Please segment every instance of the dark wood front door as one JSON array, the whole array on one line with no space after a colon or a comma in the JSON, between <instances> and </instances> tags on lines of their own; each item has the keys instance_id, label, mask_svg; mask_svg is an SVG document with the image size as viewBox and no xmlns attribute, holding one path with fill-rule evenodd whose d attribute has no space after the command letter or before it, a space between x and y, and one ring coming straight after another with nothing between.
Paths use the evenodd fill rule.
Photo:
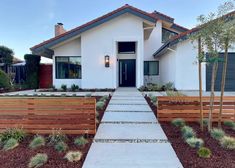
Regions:
<instances>
[{"instance_id":1,"label":"dark wood front door","mask_svg":"<svg viewBox=\"0 0 235 168\"><path fill-rule=\"evenodd\" d=\"M127 59L123 60L119 60L119 86L124 87L135 87L136 85L136 60L134 59Z\"/></svg>"}]
</instances>

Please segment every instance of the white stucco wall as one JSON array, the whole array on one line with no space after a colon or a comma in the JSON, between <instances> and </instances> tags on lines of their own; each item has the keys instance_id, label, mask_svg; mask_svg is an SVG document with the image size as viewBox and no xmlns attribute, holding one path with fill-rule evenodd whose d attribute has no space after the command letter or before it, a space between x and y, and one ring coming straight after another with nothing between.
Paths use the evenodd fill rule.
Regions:
<instances>
[{"instance_id":1,"label":"white stucco wall","mask_svg":"<svg viewBox=\"0 0 235 168\"><path fill-rule=\"evenodd\" d=\"M85 32L81 35L81 42L82 68L82 82L81 84L83 88L115 88L118 86L117 77L117 48L116 46L118 41L133 41L137 42L136 76L137 82L137 87L143 85L143 30L143 20L130 14L126 14L119 17L111 20L97 27L92 29ZM110 58L110 67L106 68L104 65L104 56L109 54Z\"/></svg>"},{"instance_id":2,"label":"white stucco wall","mask_svg":"<svg viewBox=\"0 0 235 168\"><path fill-rule=\"evenodd\" d=\"M79 85L77 86L81 87L81 79L56 79L55 62L55 57L58 56L81 56L81 38L77 38L73 40L65 43L62 45L58 46L54 48L53 47L54 52L53 61L53 84L56 88L60 88L62 84L63 84L67 85L68 89L72 84Z\"/></svg>"},{"instance_id":3,"label":"white stucco wall","mask_svg":"<svg viewBox=\"0 0 235 168\"><path fill-rule=\"evenodd\" d=\"M163 84L169 82L174 82L176 89L181 90L199 90L198 75L197 53L197 47L196 43L192 44L190 40L186 40L177 44L178 45L173 48L171 48L175 51L170 50L164 55L160 57L160 70L162 75L161 76L161 83ZM203 62L202 66L202 70L203 90L207 89L206 88L206 66Z\"/></svg>"}]
</instances>

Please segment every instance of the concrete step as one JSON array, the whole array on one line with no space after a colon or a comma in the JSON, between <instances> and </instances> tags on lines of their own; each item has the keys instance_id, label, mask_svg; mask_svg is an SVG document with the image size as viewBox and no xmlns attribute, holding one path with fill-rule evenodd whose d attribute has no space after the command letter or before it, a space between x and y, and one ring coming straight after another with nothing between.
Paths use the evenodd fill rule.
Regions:
<instances>
[{"instance_id":1,"label":"concrete step","mask_svg":"<svg viewBox=\"0 0 235 168\"><path fill-rule=\"evenodd\" d=\"M126 112L122 113L118 112L108 112L108 113L106 112L103 117L102 122L113 122L111 121L115 122L119 121L128 122L157 122L157 120L154 114L153 113L145 112L147 113Z\"/></svg>"},{"instance_id":2,"label":"concrete step","mask_svg":"<svg viewBox=\"0 0 235 168\"><path fill-rule=\"evenodd\" d=\"M101 123L97 132L95 136L95 139L162 139L167 140L167 138L160 125L158 124L103 124Z\"/></svg>"},{"instance_id":3,"label":"concrete step","mask_svg":"<svg viewBox=\"0 0 235 168\"><path fill-rule=\"evenodd\" d=\"M108 106L106 110L107 111L138 111L136 112L141 111L152 111L150 107L146 104L147 105L108 105Z\"/></svg>"},{"instance_id":4,"label":"concrete step","mask_svg":"<svg viewBox=\"0 0 235 168\"><path fill-rule=\"evenodd\" d=\"M183 167L170 144L171 143L112 143L93 143L86 158L83 168L183 168Z\"/></svg>"}]
</instances>

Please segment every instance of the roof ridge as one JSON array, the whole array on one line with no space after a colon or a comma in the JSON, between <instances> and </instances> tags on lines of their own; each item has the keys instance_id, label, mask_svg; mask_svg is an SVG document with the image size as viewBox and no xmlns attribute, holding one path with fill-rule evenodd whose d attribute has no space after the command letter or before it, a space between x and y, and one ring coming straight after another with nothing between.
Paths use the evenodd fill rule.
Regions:
<instances>
[{"instance_id":1,"label":"roof ridge","mask_svg":"<svg viewBox=\"0 0 235 168\"><path fill-rule=\"evenodd\" d=\"M122 10L129 8L143 14L144 15L148 16L154 19L158 19L157 18L153 16L149 13L134 7L128 4L126 4L114 10L94 19L79 26L69 30L62 34L55 37L53 37L32 47L29 49L32 50L41 46L50 42L51 41L58 39L62 37L75 31L85 27L93 23L97 22L102 19L112 15Z\"/></svg>"}]
</instances>

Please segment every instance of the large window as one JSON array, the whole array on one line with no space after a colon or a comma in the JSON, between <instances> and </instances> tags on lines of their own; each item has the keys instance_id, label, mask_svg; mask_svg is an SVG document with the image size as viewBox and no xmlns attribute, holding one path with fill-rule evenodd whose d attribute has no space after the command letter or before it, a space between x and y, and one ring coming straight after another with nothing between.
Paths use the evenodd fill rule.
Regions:
<instances>
[{"instance_id":1,"label":"large window","mask_svg":"<svg viewBox=\"0 0 235 168\"><path fill-rule=\"evenodd\" d=\"M118 53L121 54L135 54L136 47L134 46L136 45L135 42L118 42Z\"/></svg>"},{"instance_id":2,"label":"large window","mask_svg":"<svg viewBox=\"0 0 235 168\"><path fill-rule=\"evenodd\" d=\"M144 64L144 75L148 76L153 75L159 75L159 61L145 61Z\"/></svg>"},{"instance_id":3,"label":"large window","mask_svg":"<svg viewBox=\"0 0 235 168\"><path fill-rule=\"evenodd\" d=\"M55 58L56 64L56 79L81 79L81 57L77 56L73 56L69 57L70 56L66 56L60 57L62 56Z\"/></svg>"},{"instance_id":4,"label":"large window","mask_svg":"<svg viewBox=\"0 0 235 168\"><path fill-rule=\"evenodd\" d=\"M162 42L164 43L170 39L174 36L178 34L177 33L166 29L164 28L162 28Z\"/></svg>"}]
</instances>

